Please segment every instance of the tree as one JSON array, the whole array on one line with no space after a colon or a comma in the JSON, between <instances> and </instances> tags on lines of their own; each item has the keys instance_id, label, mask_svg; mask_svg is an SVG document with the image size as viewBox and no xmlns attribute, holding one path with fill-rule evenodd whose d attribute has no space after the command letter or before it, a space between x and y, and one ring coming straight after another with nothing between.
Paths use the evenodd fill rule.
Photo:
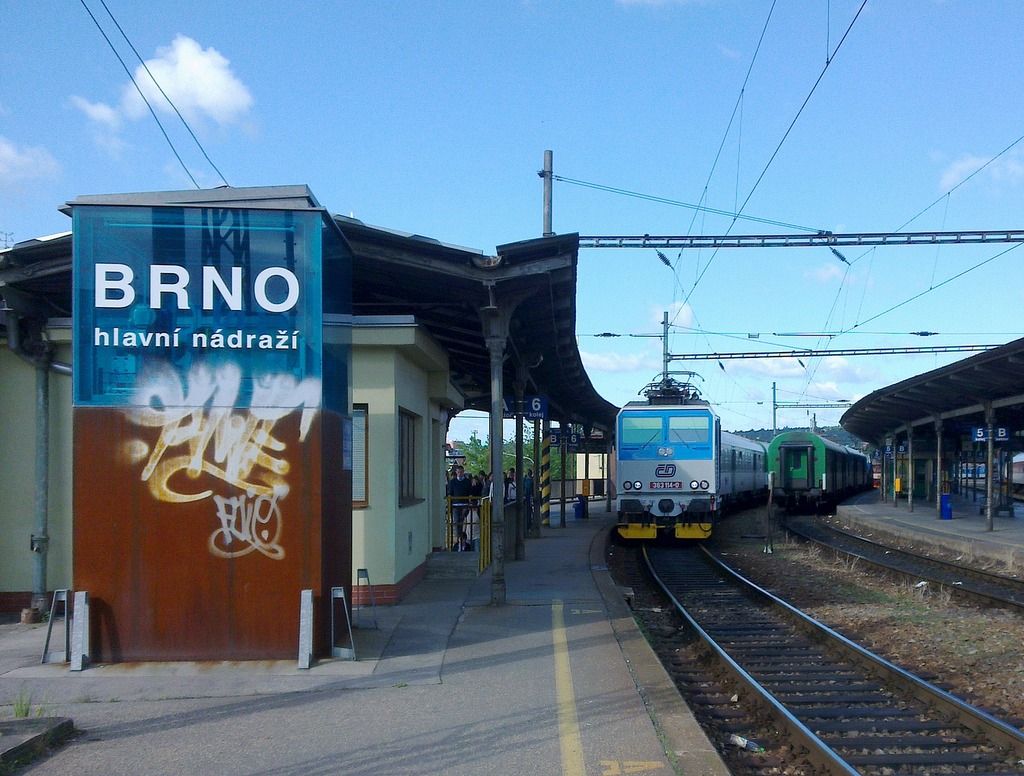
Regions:
<instances>
[{"instance_id":1,"label":"tree","mask_svg":"<svg viewBox=\"0 0 1024 776\"><path fill-rule=\"evenodd\" d=\"M489 472L491 467L489 442L480 438L474 429L469 440L462 443L461 450L466 459L464 466L468 473ZM524 474L526 469L534 469L535 476L539 476L539 462L533 460L533 440L532 425L524 425L523 462ZM515 436L503 440L502 463L502 472L515 467ZM560 479L560 455L557 448L551 448L551 480ZM567 455L567 466L571 474L575 457L574 455Z\"/></svg>"}]
</instances>

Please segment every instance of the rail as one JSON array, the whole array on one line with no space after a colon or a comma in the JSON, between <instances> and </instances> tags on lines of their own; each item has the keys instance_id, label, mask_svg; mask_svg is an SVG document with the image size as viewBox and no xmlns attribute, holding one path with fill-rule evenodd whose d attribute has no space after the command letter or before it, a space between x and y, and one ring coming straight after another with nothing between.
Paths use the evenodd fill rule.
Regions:
<instances>
[{"instance_id":1,"label":"rail","mask_svg":"<svg viewBox=\"0 0 1024 776\"><path fill-rule=\"evenodd\" d=\"M827 773L882 773L931 774L939 766L971 766L958 772L1023 773L1024 737L1019 730L872 653L729 569L705 548L647 548L644 554L653 578L700 637L775 720L808 750L808 758Z\"/></svg>"}]
</instances>

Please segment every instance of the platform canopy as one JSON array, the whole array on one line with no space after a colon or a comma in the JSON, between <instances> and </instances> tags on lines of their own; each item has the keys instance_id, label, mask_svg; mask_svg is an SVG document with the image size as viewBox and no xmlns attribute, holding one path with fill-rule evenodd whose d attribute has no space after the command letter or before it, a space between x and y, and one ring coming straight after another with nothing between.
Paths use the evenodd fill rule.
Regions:
<instances>
[{"instance_id":1,"label":"platform canopy","mask_svg":"<svg viewBox=\"0 0 1024 776\"><path fill-rule=\"evenodd\" d=\"M583 366L576 343L575 326L578 234L559 235L497 246L494 257L420 236L368 226L352 218L334 217L354 252L353 281L354 314L361 315L412 314L449 353L453 381L464 394L468 407L488 411L490 398L490 362L481 316L501 310L511 315L503 378L506 398L513 399L516 376L525 376L524 394L546 396L551 419L606 430L612 429L618 408L603 399L595 390Z\"/></svg>"},{"instance_id":2,"label":"platform canopy","mask_svg":"<svg viewBox=\"0 0 1024 776\"><path fill-rule=\"evenodd\" d=\"M934 424L937 419L943 421L944 426L954 426L967 434L971 426L985 425L985 406L989 401L995 413L997 425L1009 427L1013 433L1024 429L1024 337L943 367L919 375L875 391L861 399L846 411L840 420L842 428L862 439L881 445L887 436L910 427Z\"/></svg>"}]
</instances>

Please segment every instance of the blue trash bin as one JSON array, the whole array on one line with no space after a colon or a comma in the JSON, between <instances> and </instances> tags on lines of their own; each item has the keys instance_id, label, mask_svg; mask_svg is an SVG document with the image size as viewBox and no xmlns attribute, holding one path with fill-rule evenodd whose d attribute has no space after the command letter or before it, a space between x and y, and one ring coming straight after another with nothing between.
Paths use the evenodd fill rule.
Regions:
<instances>
[{"instance_id":1,"label":"blue trash bin","mask_svg":"<svg viewBox=\"0 0 1024 776\"><path fill-rule=\"evenodd\" d=\"M951 496L947 494L942 494L940 497L940 517L944 520L950 520L953 518Z\"/></svg>"}]
</instances>

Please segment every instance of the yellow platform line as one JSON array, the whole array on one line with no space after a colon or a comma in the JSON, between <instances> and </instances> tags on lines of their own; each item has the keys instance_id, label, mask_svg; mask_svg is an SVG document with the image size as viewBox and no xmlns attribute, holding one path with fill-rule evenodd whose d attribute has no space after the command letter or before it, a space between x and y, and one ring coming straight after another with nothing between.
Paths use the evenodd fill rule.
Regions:
<instances>
[{"instance_id":1,"label":"yellow platform line","mask_svg":"<svg viewBox=\"0 0 1024 776\"><path fill-rule=\"evenodd\" d=\"M564 619L563 605L562 601L555 601L552 606L552 634L554 649L556 695L562 768L563 776L585 776L582 745L579 729Z\"/></svg>"}]
</instances>

